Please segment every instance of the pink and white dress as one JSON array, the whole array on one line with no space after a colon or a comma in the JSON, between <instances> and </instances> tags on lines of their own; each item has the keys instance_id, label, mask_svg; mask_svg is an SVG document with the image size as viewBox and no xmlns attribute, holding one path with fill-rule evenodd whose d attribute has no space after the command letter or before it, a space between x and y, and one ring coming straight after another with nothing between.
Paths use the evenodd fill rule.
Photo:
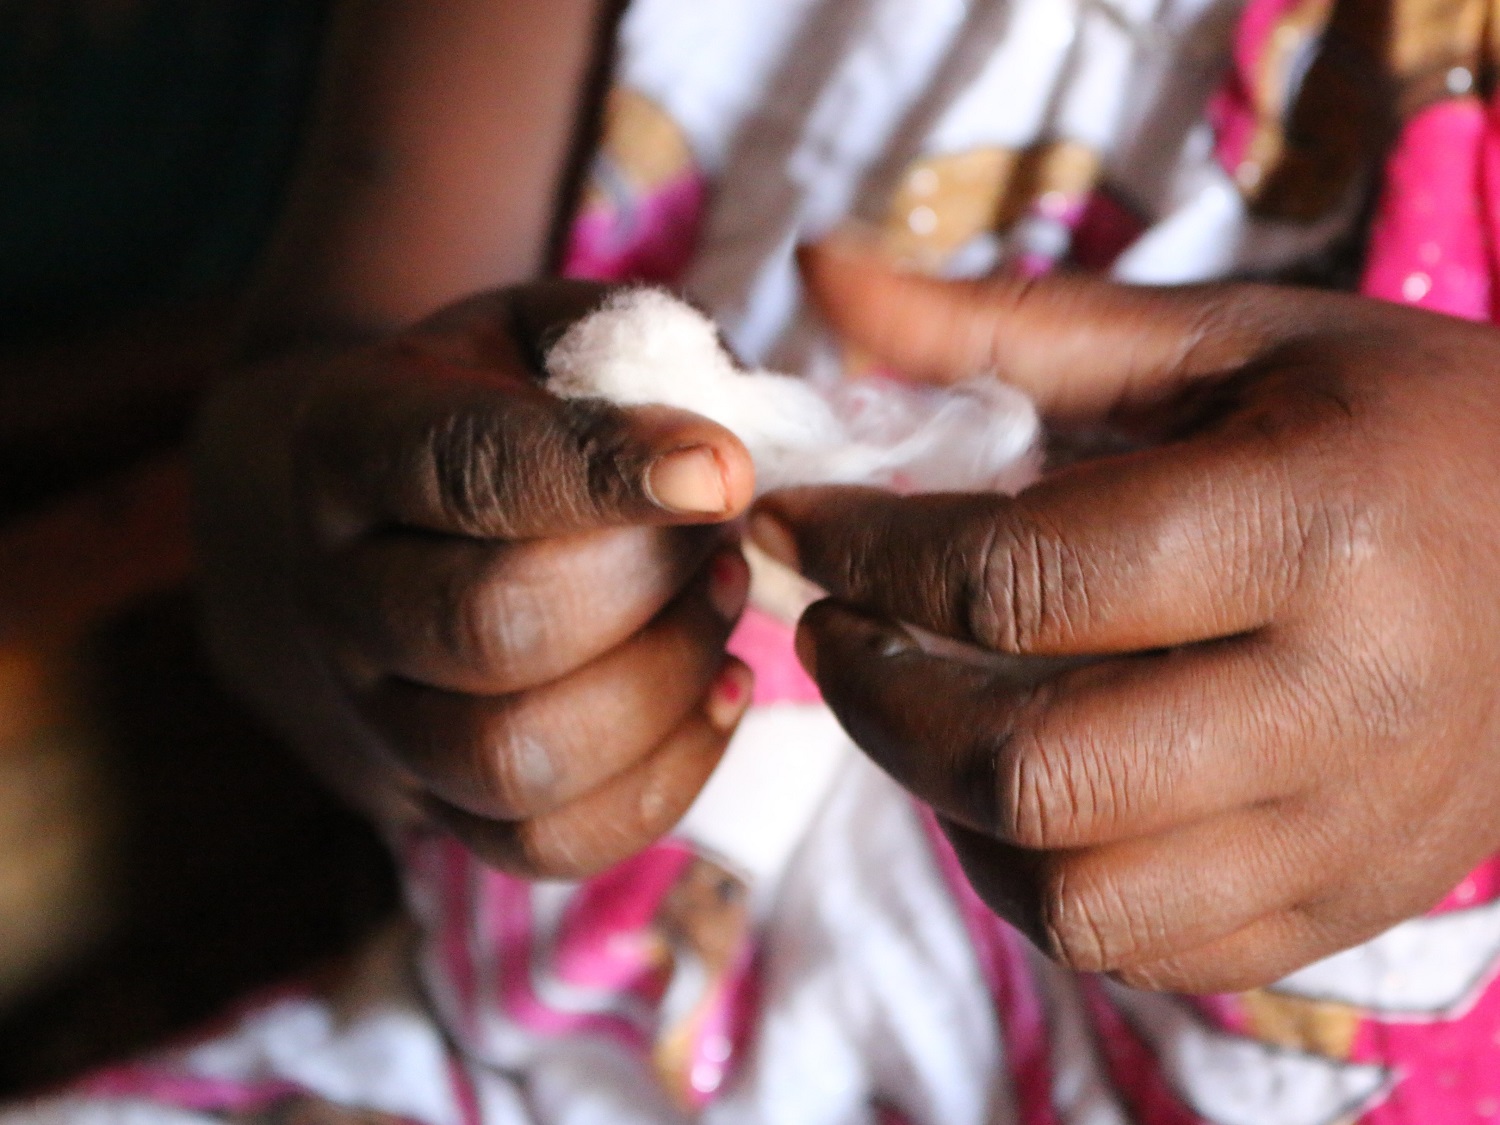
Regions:
<instances>
[{"instance_id":1,"label":"pink and white dress","mask_svg":"<svg viewBox=\"0 0 1500 1125\"><path fill-rule=\"evenodd\" d=\"M793 1125L1178 1125L1451 1125L1500 1117L1500 863L1485 864L1430 913L1255 993L1194 999L1146 994L1056 968L978 902L923 812L852 747L790 655L787 591L763 580L733 645L758 671L756 701L725 762L678 834L584 884L528 883L486 870L450 838L420 833L399 841L412 922L367 949L335 995L291 991L257 1001L201 1040L93 1076L65 1094L0 1114L0 1123L407 1122L429 1125L626 1125L686 1122ZM745 358L829 381L860 364L831 345L801 300L791 255L797 243L855 217L917 266L950 275L1080 264L1146 284L1318 270L1346 245L1372 191L1379 200L1362 267L1367 292L1481 320L1494 314L1500 159L1496 113L1456 61L1388 155L1298 193L1285 125L1332 20L1333 0L634 0L624 18L604 138L566 256L568 273L676 285L712 314Z\"/></svg>"}]
</instances>

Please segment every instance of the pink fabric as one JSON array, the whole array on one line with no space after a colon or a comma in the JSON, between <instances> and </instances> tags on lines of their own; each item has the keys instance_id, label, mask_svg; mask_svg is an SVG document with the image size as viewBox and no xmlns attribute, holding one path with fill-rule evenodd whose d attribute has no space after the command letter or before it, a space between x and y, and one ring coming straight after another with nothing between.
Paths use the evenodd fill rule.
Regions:
<instances>
[{"instance_id":1,"label":"pink fabric","mask_svg":"<svg viewBox=\"0 0 1500 1125\"><path fill-rule=\"evenodd\" d=\"M189 1110L237 1113L253 1112L281 1101L308 1093L301 1086L285 1081L246 1081L196 1076L157 1069L146 1065L127 1065L100 1072L82 1081L77 1089L83 1096L114 1099L136 1099L155 1102Z\"/></svg>"},{"instance_id":2,"label":"pink fabric","mask_svg":"<svg viewBox=\"0 0 1500 1125\"><path fill-rule=\"evenodd\" d=\"M752 702L756 705L784 702L815 703L821 699L818 687L802 667L796 656L794 647L795 631L778 620L752 607L746 611L728 644L728 651L746 662L755 674Z\"/></svg>"},{"instance_id":3,"label":"pink fabric","mask_svg":"<svg viewBox=\"0 0 1500 1125\"><path fill-rule=\"evenodd\" d=\"M90 1098L144 1101L190 1111L237 1115L267 1111L282 1103L304 1098L322 1102L320 1095L297 1083L281 1080L242 1080L197 1076L144 1064L130 1064L103 1070L79 1082L71 1093ZM472 1081L456 1057L448 1056L450 1080L461 1125L483 1125L482 1113ZM382 1116L394 1125L424 1125L413 1118Z\"/></svg>"},{"instance_id":4,"label":"pink fabric","mask_svg":"<svg viewBox=\"0 0 1500 1125\"><path fill-rule=\"evenodd\" d=\"M1060 1125L1052 1103L1053 1080L1045 1008L1025 953L1024 938L986 906L971 887L950 844L931 815L923 811L935 859L961 911L983 975L995 1001L1021 1125Z\"/></svg>"},{"instance_id":5,"label":"pink fabric","mask_svg":"<svg viewBox=\"0 0 1500 1125\"><path fill-rule=\"evenodd\" d=\"M508 1021L542 1038L595 1035L645 1055L661 1032L661 1005L676 967L657 927L663 905L689 867L700 858L685 842L667 838L578 887L552 931L537 914L533 885L488 868L451 837L424 836L409 840L406 861L413 872L440 873L439 906L436 967L458 1007L454 1023L461 1045L482 1045L492 1020ZM720 1088L740 1058L752 1029L759 996L759 969L754 946L747 942L721 978L706 982L689 1030L688 1099L701 1106Z\"/></svg>"},{"instance_id":6,"label":"pink fabric","mask_svg":"<svg viewBox=\"0 0 1500 1125\"><path fill-rule=\"evenodd\" d=\"M1473 1007L1448 1019L1392 1020L1373 1018L1361 1022L1351 1053L1352 1060L1396 1066L1402 1077L1388 1099L1361 1118L1362 1125L1411 1125L1428 1122L1500 1122L1500 982L1500 959L1489 966L1484 979L1475 982ZM1500 900L1500 857L1491 858L1464 879L1431 913L1435 915L1477 907Z\"/></svg>"},{"instance_id":7,"label":"pink fabric","mask_svg":"<svg viewBox=\"0 0 1500 1125\"><path fill-rule=\"evenodd\" d=\"M1492 99L1487 111L1485 132L1481 144L1481 169L1479 189L1483 208L1487 221L1488 245L1492 276L1500 277L1500 93ZM1500 287L1496 287L1490 315L1492 320L1500 320Z\"/></svg>"},{"instance_id":8,"label":"pink fabric","mask_svg":"<svg viewBox=\"0 0 1500 1125\"><path fill-rule=\"evenodd\" d=\"M1217 994L1190 997L1186 998L1193 1008L1210 1025L1235 1034L1251 1035L1252 1031L1241 994Z\"/></svg>"},{"instance_id":9,"label":"pink fabric","mask_svg":"<svg viewBox=\"0 0 1500 1125\"><path fill-rule=\"evenodd\" d=\"M1215 130L1218 160L1232 174L1242 163L1259 123L1260 110L1257 86L1264 55L1277 25L1301 0L1250 0L1241 18L1235 40L1230 75L1208 108L1210 120Z\"/></svg>"},{"instance_id":10,"label":"pink fabric","mask_svg":"<svg viewBox=\"0 0 1500 1125\"><path fill-rule=\"evenodd\" d=\"M553 973L553 964L546 951L538 948L539 939L532 905L530 884L500 873L481 869L476 859L468 858L484 885L484 913L488 920L486 932L477 939L486 943L485 958L498 962L499 974L492 994L486 998L486 1009L491 1005L519 1025L542 1036L593 1035L614 1039L636 1049L644 1049L649 1041L649 1029L631 1018L626 1008L628 993L602 988L590 989L590 997L604 1001L600 1009L561 1009L542 998L532 973ZM618 936L614 931L598 930L591 936L603 946Z\"/></svg>"},{"instance_id":11,"label":"pink fabric","mask_svg":"<svg viewBox=\"0 0 1500 1125\"><path fill-rule=\"evenodd\" d=\"M648 196L615 201L583 211L574 222L561 269L566 276L604 281L629 281L669 284L679 281L695 251L707 200L707 180L696 172L683 175Z\"/></svg>"},{"instance_id":12,"label":"pink fabric","mask_svg":"<svg viewBox=\"0 0 1500 1125\"><path fill-rule=\"evenodd\" d=\"M1097 979L1083 978L1081 985L1112 1079L1135 1121L1152 1125L1212 1125L1190 1110L1167 1082L1159 1062L1150 1046L1139 1036L1108 997Z\"/></svg>"},{"instance_id":13,"label":"pink fabric","mask_svg":"<svg viewBox=\"0 0 1500 1125\"><path fill-rule=\"evenodd\" d=\"M457 1056L450 1053L448 1061L449 1065L449 1079L453 1090L455 1103L459 1116L460 1125L484 1125L483 1113L475 1083L462 1062Z\"/></svg>"},{"instance_id":14,"label":"pink fabric","mask_svg":"<svg viewBox=\"0 0 1500 1125\"><path fill-rule=\"evenodd\" d=\"M628 990L659 999L662 984L660 957L641 940L646 935L663 899L693 859L690 849L674 841L664 841L582 885L568 906L553 954L557 977L579 987ZM616 935L613 940L600 941L600 934Z\"/></svg>"},{"instance_id":15,"label":"pink fabric","mask_svg":"<svg viewBox=\"0 0 1500 1125\"><path fill-rule=\"evenodd\" d=\"M1361 1117L1362 1125L1456 1125L1468 1122L1494 1122L1500 1119L1500 988L1491 980L1470 1012L1451 1020L1396 1022L1370 1019L1362 1022L1351 1054L1354 1060L1394 1065L1401 1077L1388 1099Z\"/></svg>"},{"instance_id":16,"label":"pink fabric","mask_svg":"<svg viewBox=\"0 0 1500 1125\"><path fill-rule=\"evenodd\" d=\"M1404 129L1387 164L1381 202L1370 234L1366 269L1361 288L1369 296L1474 320L1490 320L1494 306L1492 228L1496 204L1485 160L1494 158L1492 117L1476 97L1443 100L1420 113Z\"/></svg>"},{"instance_id":17,"label":"pink fabric","mask_svg":"<svg viewBox=\"0 0 1500 1125\"><path fill-rule=\"evenodd\" d=\"M1276 26L1304 0L1251 0L1246 5L1240 19L1233 49L1233 58L1235 73L1242 76L1254 75L1257 71Z\"/></svg>"},{"instance_id":18,"label":"pink fabric","mask_svg":"<svg viewBox=\"0 0 1500 1125\"><path fill-rule=\"evenodd\" d=\"M694 1030L688 1094L692 1104L702 1109L723 1086L742 1058L754 1032L761 999L760 987L762 976L754 947L747 942L733 971L707 1007L703 1021Z\"/></svg>"},{"instance_id":19,"label":"pink fabric","mask_svg":"<svg viewBox=\"0 0 1500 1125\"><path fill-rule=\"evenodd\" d=\"M1097 190L1089 196L1076 220L1072 248L1072 261L1079 268L1102 271L1108 270L1125 250L1143 234L1147 225L1142 218L1105 190Z\"/></svg>"},{"instance_id":20,"label":"pink fabric","mask_svg":"<svg viewBox=\"0 0 1500 1125\"><path fill-rule=\"evenodd\" d=\"M1431 913L1440 914L1455 910L1465 909L1500 900L1500 855L1485 862L1453 889Z\"/></svg>"}]
</instances>

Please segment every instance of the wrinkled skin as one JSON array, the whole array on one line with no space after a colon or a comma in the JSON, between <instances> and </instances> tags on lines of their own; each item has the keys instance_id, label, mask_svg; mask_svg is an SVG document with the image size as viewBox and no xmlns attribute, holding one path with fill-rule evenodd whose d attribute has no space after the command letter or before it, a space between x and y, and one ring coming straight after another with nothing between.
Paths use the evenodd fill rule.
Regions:
<instances>
[{"instance_id":1,"label":"wrinkled skin","mask_svg":"<svg viewBox=\"0 0 1500 1125\"><path fill-rule=\"evenodd\" d=\"M888 272L858 246L831 243L805 256L804 271L835 329L890 366L937 383L988 369L1030 391L1059 426L1111 421L1146 441L1136 452L1065 467L1014 499L988 495L896 496L857 488L808 488L771 495L755 510L753 534L832 594L803 617L798 650L851 735L893 777L937 811L978 893L1059 962L1158 990L1224 991L1264 984L1427 909L1500 844L1500 337L1493 329L1340 295L1239 284L1147 292L1082 278L946 283ZM999 653L1087 659L1060 673L1045 663L1037 681L929 654L899 621Z\"/></svg>"},{"instance_id":2,"label":"wrinkled skin","mask_svg":"<svg viewBox=\"0 0 1500 1125\"><path fill-rule=\"evenodd\" d=\"M643 848L675 823L716 764L749 699L750 673L723 648L748 594L748 568L720 526L747 507L754 482L747 452L729 432L694 415L663 409L617 410L598 403L562 403L539 386L538 355L562 327L601 299L599 287L543 282L465 301L382 343L321 355L303 353L226 381L205 413L198 440L198 507L209 637L227 676L349 796L387 821L432 816L502 869L533 877L578 877Z\"/></svg>"}]
</instances>

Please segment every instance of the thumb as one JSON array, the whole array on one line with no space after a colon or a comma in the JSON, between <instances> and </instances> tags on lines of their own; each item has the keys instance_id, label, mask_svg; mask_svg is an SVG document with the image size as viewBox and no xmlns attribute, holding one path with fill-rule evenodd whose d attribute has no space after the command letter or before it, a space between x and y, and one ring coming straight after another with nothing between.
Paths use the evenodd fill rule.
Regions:
<instances>
[{"instance_id":1,"label":"thumb","mask_svg":"<svg viewBox=\"0 0 1500 1125\"><path fill-rule=\"evenodd\" d=\"M880 363L916 380L946 384L989 372L1031 394L1045 414L1057 418L1093 418L1158 402L1183 383L1243 367L1265 343L1307 316L1301 307L1311 295L1252 285L1215 285L1156 288L1121 285L1093 275L1063 274L1037 279L1000 277L963 281L943 280L899 269L869 239L838 234L800 250L799 261L811 298L836 332Z\"/></svg>"},{"instance_id":2,"label":"thumb","mask_svg":"<svg viewBox=\"0 0 1500 1125\"><path fill-rule=\"evenodd\" d=\"M518 540L574 535L612 527L720 523L737 517L751 503L755 468L743 443L727 428L697 414L664 406L623 407L595 399L560 400L542 385L539 370L549 340L597 304L602 289L563 283L546 283L484 294L451 307L396 340L348 354L319 369L298 411L297 454L319 522L341 538L377 527L401 527L474 538Z\"/></svg>"}]
</instances>

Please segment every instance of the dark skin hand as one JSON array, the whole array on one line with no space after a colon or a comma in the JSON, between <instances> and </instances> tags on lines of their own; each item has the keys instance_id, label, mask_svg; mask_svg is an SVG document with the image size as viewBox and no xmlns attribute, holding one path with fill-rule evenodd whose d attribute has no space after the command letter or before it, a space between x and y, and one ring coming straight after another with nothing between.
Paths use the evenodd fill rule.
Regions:
<instances>
[{"instance_id":1,"label":"dark skin hand","mask_svg":"<svg viewBox=\"0 0 1500 1125\"><path fill-rule=\"evenodd\" d=\"M626 857L664 833L680 818L720 757L749 699L750 672L722 649L748 595L749 568L718 525L744 511L754 487L749 455L731 433L697 416L663 408L619 410L597 402L561 402L542 389L534 355L545 342L602 298L596 285L539 283L460 303L391 340L324 359L303 357L226 382L208 411L199 448L200 520L210 632L223 665L295 743L313 747L336 785L385 818L429 813L495 866L531 877L580 877Z\"/></svg>"},{"instance_id":2,"label":"dark skin hand","mask_svg":"<svg viewBox=\"0 0 1500 1125\"><path fill-rule=\"evenodd\" d=\"M340 0L335 10L308 147L277 236L245 315L244 362L215 389L199 426L195 483L204 612L210 642L226 680L353 802L389 824L436 818L492 863L523 876L587 875L642 848L675 824L714 767L749 699L749 669L724 654L724 642L745 601L749 570L720 527L749 504L753 473L744 447L723 428L683 412L561 403L539 385L540 353L563 326L603 298L601 288L546 282L548 234L559 211L570 156L587 138L589 76L621 5L594 0L456 0L424 5Z\"/></svg>"},{"instance_id":3,"label":"dark skin hand","mask_svg":"<svg viewBox=\"0 0 1500 1125\"><path fill-rule=\"evenodd\" d=\"M1260 986L1428 909L1500 842L1500 336L1494 329L1346 296L1244 284L1147 291L1085 278L947 283L891 272L863 248L834 242L804 256L809 285L838 332L892 367L938 383L989 370L1029 391L1059 426L1109 420L1150 441L1139 452L1071 465L1017 496L943 495L908 498L854 488L807 488L771 495L751 523L757 539L831 593L802 619L798 650L851 735L894 778L937 811L977 891L1056 960L1143 987L1203 993ZM1088 659L1039 681L928 654L898 621L998 653Z\"/></svg>"}]
</instances>

